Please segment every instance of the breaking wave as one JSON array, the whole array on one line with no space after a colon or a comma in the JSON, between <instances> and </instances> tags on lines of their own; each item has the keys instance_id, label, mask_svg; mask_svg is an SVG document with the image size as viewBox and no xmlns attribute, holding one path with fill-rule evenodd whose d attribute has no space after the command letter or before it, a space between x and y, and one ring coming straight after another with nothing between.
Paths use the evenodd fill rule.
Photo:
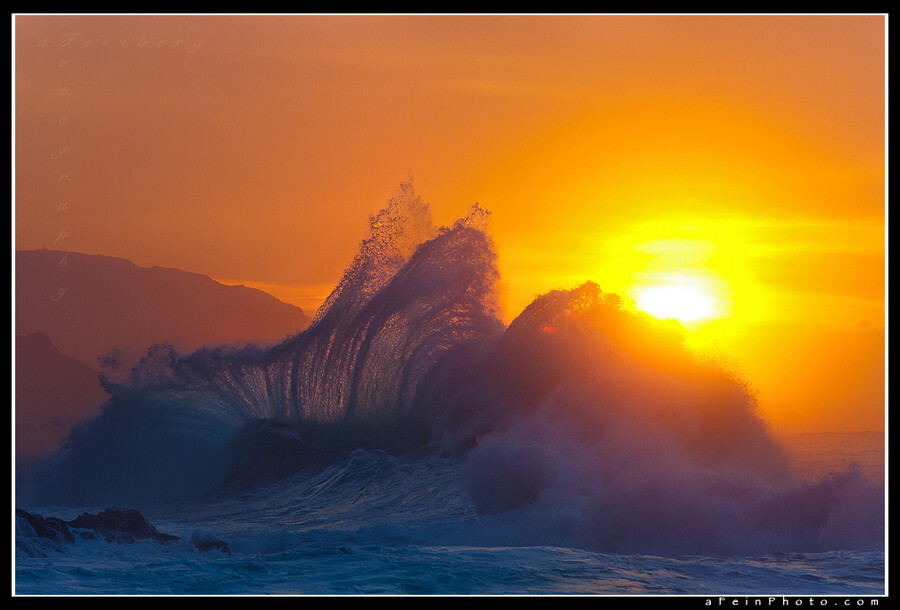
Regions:
<instances>
[{"instance_id":1,"label":"breaking wave","mask_svg":"<svg viewBox=\"0 0 900 610\"><path fill-rule=\"evenodd\" d=\"M685 347L678 329L637 312L592 282L539 296L507 327L499 320L495 250L487 231L487 212L477 206L451 227L433 227L428 206L407 183L370 222L370 231L344 276L308 329L272 348L233 347L178 354L169 346L154 346L126 383L105 382L111 397L99 417L75 429L62 451L18 485L17 494L44 502L74 505L180 503L245 492L301 472L322 472L361 450L378 450L397 456L430 456L458 464L460 487L484 524L512 543L563 544L612 552L730 554L773 549L811 551L857 547L884 541L884 490L855 469L815 481L798 480L758 414L754 396L742 379L718 364L701 359Z\"/></svg>"}]
</instances>

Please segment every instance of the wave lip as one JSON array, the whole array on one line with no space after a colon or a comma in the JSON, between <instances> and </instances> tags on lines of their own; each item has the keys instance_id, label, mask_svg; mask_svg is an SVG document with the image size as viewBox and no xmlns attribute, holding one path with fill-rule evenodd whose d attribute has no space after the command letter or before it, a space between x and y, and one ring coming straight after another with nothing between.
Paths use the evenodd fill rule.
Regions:
<instances>
[{"instance_id":1,"label":"wave lip","mask_svg":"<svg viewBox=\"0 0 900 610\"><path fill-rule=\"evenodd\" d=\"M336 459L361 446L409 449L430 438L431 411L425 386L444 357L464 344L499 335L502 330L496 305L496 264L492 241L483 230L487 213L476 205L469 215L448 228L433 228L428 207L409 184L402 186L384 209L370 219L370 232L343 278L307 329L268 350L251 346L204 349L182 356L170 346L153 346L125 383L104 382L111 395L100 416L73 430L64 448L37 472L40 490L50 500L77 504L147 502L194 499L235 486L241 489L271 481L272 474L285 475L309 459L315 463ZM242 436L253 421L270 421L292 428L304 442L270 451L260 448L260 435Z\"/></svg>"},{"instance_id":2,"label":"wave lip","mask_svg":"<svg viewBox=\"0 0 900 610\"><path fill-rule=\"evenodd\" d=\"M45 501L80 505L161 503L248 492L302 471L321 474L350 457L356 471L363 451L439 456L457 463L462 488L483 523L499 524L510 539L620 553L689 554L736 554L781 551L814 551L878 544L884 534L884 489L854 471L811 482L797 481L781 446L769 433L746 382L719 364L698 358L684 344L679 328L636 311L592 282L539 296L505 329L498 316L496 253L486 229L486 212L477 205L452 227L433 228L427 205L405 184L382 211L370 218L370 230L343 278L307 329L272 348L238 347L200 350L184 356L165 346L155 346L126 383L106 385L112 396L99 417L74 430L63 450L39 474ZM329 478L328 494L341 495L335 488L365 486L367 479Z\"/></svg>"}]
</instances>

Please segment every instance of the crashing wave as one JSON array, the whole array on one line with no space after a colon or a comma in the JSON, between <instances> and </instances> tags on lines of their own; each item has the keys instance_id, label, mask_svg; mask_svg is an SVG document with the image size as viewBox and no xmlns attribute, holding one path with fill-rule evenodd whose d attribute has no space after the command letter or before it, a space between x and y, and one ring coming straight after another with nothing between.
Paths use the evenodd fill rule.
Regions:
<instances>
[{"instance_id":1,"label":"crashing wave","mask_svg":"<svg viewBox=\"0 0 900 610\"><path fill-rule=\"evenodd\" d=\"M370 218L370 231L349 268L308 329L267 351L252 347L206 349L180 356L169 346L153 346L125 384L105 383L111 396L101 416L75 429L44 480L53 494L73 503L127 500L152 501L198 498L221 487L234 470L246 471L235 459L247 446L248 421L271 420L293 427L304 440L311 461L317 452L330 457L360 446L410 447L428 440L429 405L422 400L423 382L446 354L468 343L499 335L502 330L495 299L497 274L493 244L483 229L486 212L476 205L467 216L448 228L433 228L429 208L407 183L382 211Z\"/></svg>"},{"instance_id":2,"label":"crashing wave","mask_svg":"<svg viewBox=\"0 0 900 610\"><path fill-rule=\"evenodd\" d=\"M781 447L772 439L745 382L720 365L699 358L685 347L678 329L634 310L592 282L539 296L506 327L500 322L496 294L498 278L494 248L486 229L487 212L477 206L453 226L435 229L427 205L405 184L384 209L370 218L370 230L353 262L308 329L268 350L251 347L207 349L182 356L167 346L154 346L126 384L106 384L112 396L99 417L75 429L66 445L42 473L42 489L53 502L79 504L166 502L239 492L283 478L302 469L324 469L365 448L400 453L416 449L458 460L463 488L484 520L503 519L527 539L621 552L724 553L764 550L817 550L878 543L883 537L883 490L855 470L813 482L795 481Z\"/></svg>"}]
</instances>

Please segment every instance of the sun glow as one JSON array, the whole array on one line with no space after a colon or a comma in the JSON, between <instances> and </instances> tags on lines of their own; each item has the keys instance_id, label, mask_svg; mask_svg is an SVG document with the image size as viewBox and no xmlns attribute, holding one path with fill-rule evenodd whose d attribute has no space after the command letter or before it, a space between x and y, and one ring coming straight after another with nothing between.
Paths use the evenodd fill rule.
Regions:
<instances>
[{"instance_id":1,"label":"sun glow","mask_svg":"<svg viewBox=\"0 0 900 610\"><path fill-rule=\"evenodd\" d=\"M650 226L636 227L620 239L629 246L617 245L618 252L631 252L630 256L617 258L623 290L630 298L635 308L659 319L668 320L674 319L691 330L698 330L713 321L732 320L736 313L734 300L737 293L744 294L749 286L747 274L741 263L744 258L739 241L723 221L715 222L713 228L673 221L667 222L661 221Z\"/></svg>"},{"instance_id":2,"label":"sun glow","mask_svg":"<svg viewBox=\"0 0 900 610\"><path fill-rule=\"evenodd\" d=\"M662 319L675 319L684 323L689 323L702 321L720 317L721 310L715 297L707 293L700 286L688 284L672 284L666 285L638 287L635 299L637 308L655 317Z\"/></svg>"}]
</instances>

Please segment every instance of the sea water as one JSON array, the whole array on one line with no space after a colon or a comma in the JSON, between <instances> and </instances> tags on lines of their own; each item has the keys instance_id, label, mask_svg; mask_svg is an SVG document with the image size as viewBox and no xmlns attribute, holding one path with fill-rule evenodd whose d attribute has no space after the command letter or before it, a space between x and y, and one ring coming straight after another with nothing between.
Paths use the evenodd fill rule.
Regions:
<instances>
[{"instance_id":1,"label":"sea water","mask_svg":"<svg viewBox=\"0 0 900 610\"><path fill-rule=\"evenodd\" d=\"M98 417L75 428L60 453L16 474L16 508L66 520L112 507L138 509L159 531L179 537L175 542L122 544L86 539L60 545L38 537L23 519L15 519L14 593L22 595L876 595L885 593L885 484L882 434L773 437L743 379L687 351L676 328L629 309L594 283L541 295L508 325L498 321L496 257L480 207L451 227L434 228L426 204L405 184L384 210L372 217L369 237L309 329L272 347L230 346L181 355L169 346L154 346L127 381L103 380L111 397ZM205 540L222 541L219 549L199 551Z\"/></svg>"},{"instance_id":2,"label":"sea water","mask_svg":"<svg viewBox=\"0 0 900 610\"><path fill-rule=\"evenodd\" d=\"M478 516L460 481L459 464L450 459L398 459L380 451L360 451L314 476L302 474L233 498L154 507L144 514L161 531L182 537L169 545L146 541L127 545L95 541L78 541L62 551L48 551L44 557L15 556L15 592L20 595L669 595L880 595L885 593L885 545L813 553L783 552L776 548L767 553L731 556L618 554L544 543L524 520L527 515ZM843 435L798 435L808 458L814 453L823 461L838 439L872 459L859 465L875 473L884 467L870 443L882 436L852 433ZM97 512L105 507L27 507L34 513L71 519L84 512ZM230 552L198 552L190 542L199 535L225 540ZM850 464L830 462L827 470L846 469Z\"/></svg>"}]
</instances>

